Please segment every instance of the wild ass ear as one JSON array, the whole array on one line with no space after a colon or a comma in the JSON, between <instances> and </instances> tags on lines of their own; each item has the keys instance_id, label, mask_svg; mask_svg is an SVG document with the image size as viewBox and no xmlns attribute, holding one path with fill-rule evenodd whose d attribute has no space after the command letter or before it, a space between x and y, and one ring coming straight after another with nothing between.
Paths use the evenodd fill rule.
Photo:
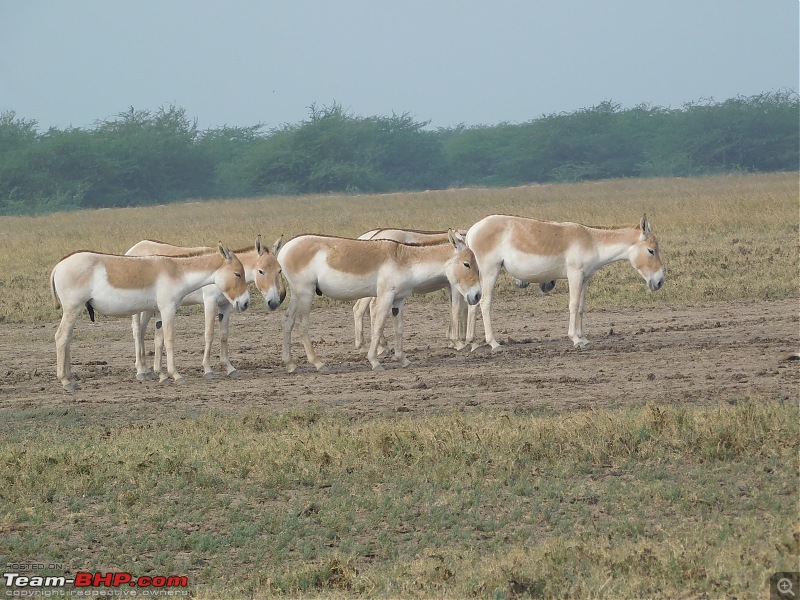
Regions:
<instances>
[{"instance_id":1,"label":"wild ass ear","mask_svg":"<svg viewBox=\"0 0 800 600\"><path fill-rule=\"evenodd\" d=\"M269 251L268 247L262 246L261 239L261 235L259 234L256 239L255 246L258 255L261 256L264 254L269 252Z\"/></svg>"},{"instance_id":2,"label":"wild ass ear","mask_svg":"<svg viewBox=\"0 0 800 600\"><path fill-rule=\"evenodd\" d=\"M460 235L450 228L448 231L448 237L450 242L454 247L457 251L461 251L466 245L464 239Z\"/></svg>"},{"instance_id":3,"label":"wild ass ear","mask_svg":"<svg viewBox=\"0 0 800 600\"><path fill-rule=\"evenodd\" d=\"M232 260L233 255L223 243L222 241L219 241L219 251L222 256L228 261Z\"/></svg>"},{"instance_id":4,"label":"wild ass ear","mask_svg":"<svg viewBox=\"0 0 800 600\"><path fill-rule=\"evenodd\" d=\"M640 228L642 232L642 236L641 239L646 239L650 236L651 232L651 228L647 218L646 214L644 214L640 222Z\"/></svg>"},{"instance_id":5,"label":"wild ass ear","mask_svg":"<svg viewBox=\"0 0 800 600\"><path fill-rule=\"evenodd\" d=\"M272 249L273 254L277 256L284 242L284 237L282 233L281 235L275 242Z\"/></svg>"}]
</instances>

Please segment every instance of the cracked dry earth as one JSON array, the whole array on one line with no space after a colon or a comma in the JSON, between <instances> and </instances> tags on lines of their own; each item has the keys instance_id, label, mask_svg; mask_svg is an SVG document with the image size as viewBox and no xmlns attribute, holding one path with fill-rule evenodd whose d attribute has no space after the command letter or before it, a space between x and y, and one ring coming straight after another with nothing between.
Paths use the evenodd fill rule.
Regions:
<instances>
[{"instance_id":1,"label":"cracked dry earth","mask_svg":"<svg viewBox=\"0 0 800 600\"><path fill-rule=\"evenodd\" d=\"M356 419L405 413L415 417L436 412L485 410L561 412L592 407L609 408L650 403L681 404L713 404L751 397L797 400L799 373L798 300L721 303L705 306L680 306L587 310L584 328L593 345L587 350L574 349L566 334L568 311L538 311L534 296L497 300L493 313L498 338L504 345L501 351L458 352L445 346L446 310L443 302L407 302L405 348L413 366L403 369L389 357L382 358L386 371L372 372L364 355L354 349L351 305L315 303L311 315L311 334L318 353L331 370L320 374L307 363L296 333L292 350L299 370L287 375L279 357L284 308L271 315L260 309L233 316L230 344L232 358L241 375L233 380L220 374L213 382L202 378L202 315L180 314L177 321L176 356L178 368L188 381L183 385L136 382L129 320L100 317L95 324L84 318L76 327L72 351L73 369L82 388L73 394L64 393L55 376L54 322L45 324L5 324L0 331L0 409L17 411L78 409L110 423L158 421L212 412L311 411Z\"/></svg>"}]
</instances>

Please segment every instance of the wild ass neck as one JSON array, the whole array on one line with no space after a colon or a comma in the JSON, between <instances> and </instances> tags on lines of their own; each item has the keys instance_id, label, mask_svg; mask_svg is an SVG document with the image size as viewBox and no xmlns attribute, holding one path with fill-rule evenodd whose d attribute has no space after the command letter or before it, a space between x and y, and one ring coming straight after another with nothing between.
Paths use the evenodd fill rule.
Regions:
<instances>
[{"instance_id":1,"label":"wild ass neck","mask_svg":"<svg viewBox=\"0 0 800 600\"><path fill-rule=\"evenodd\" d=\"M193 257L176 257L171 259L174 263L179 271L178 276L180 287L188 292L214 283L216 271L222 267L226 259L218 253Z\"/></svg>"},{"instance_id":2,"label":"wild ass neck","mask_svg":"<svg viewBox=\"0 0 800 600\"><path fill-rule=\"evenodd\" d=\"M596 255L596 260L592 270L595 271L608 264L623 260L628 259L628 252L632 245L637 242L641 233L638 228L632 226L612 229L606 229L586 227L586 230L594 241L594 251Z\"/></svg>"},{"instance_id":3,"label":"wild ass neck","mask_svg":"<svg viewBox=\"0 0 800 600\"><path fill-rule=\"evenodd\" d=\"M430 245L413 245L397 244L395 259L398 265L409 270L416 284L421 284L437 279L446 279L446 270L447 264L454 252L453 246L448 243Z\"/></svg>"}]
</instances>

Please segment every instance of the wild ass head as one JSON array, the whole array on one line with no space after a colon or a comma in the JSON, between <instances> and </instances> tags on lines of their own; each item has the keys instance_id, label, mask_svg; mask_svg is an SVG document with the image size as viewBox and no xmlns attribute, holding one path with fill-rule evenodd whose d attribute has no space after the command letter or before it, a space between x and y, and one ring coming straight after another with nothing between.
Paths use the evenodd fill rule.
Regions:
<instances>
[{"instance_id":1,"label":"wild ass head","mask_svg":"<svg viewBox=\"0 0 800 600\"><path fill-rule=\"evenodd\" d=\"M632 245L628 252L628 257L631 264L645 280L650 290L655 291L661 288L665 279L663 266L660 258L658 241L652 233L651 228L645 214L641 220L639 226L641 232L638 241Z\"/></svg>"},{"instance_id":2,"label":"wild ass head","mask_svg":"<svg viewBox=\"0 0 800 600\"><path fill-rule=\"evenodd\" d=\"M450 229L448 233L448 238L454 249L453 256L448 260L446 272L448 280L464 297L469 305L476 305L481 299L481 289L479 269L473 252L466 244L461 236Z\"/></svg>"},{"instance_id":3,"label":"wild ass head","mask_svg":"<svg viewBox=\"0 0 800 600\"><path fill-rule=\"evenodd\" d=\"M214 282L223 293L228 301L234 306L237 311L243 311L248 308L250 299L244 268L237 256L233 253L220 241L218 248L221 255L225 259L221 267L216 270L214 274Z\"/></svg>"},{"instance_id":4,"label":"wild ass head","mask_svg":"<svg viewBox=\"0 0 800 600\"><path fill-rule=\"evenodd\" d=\"M281 268L277 260L277 255L283 244L283 236L276 240L271 251L268 247L262 244L260 235L256 239L255 246L258 256L255 277L255 282L264 299L266 307L270 311L277 309L285 299L286 291L281 275Z\"/></svg>"}]
</instances>

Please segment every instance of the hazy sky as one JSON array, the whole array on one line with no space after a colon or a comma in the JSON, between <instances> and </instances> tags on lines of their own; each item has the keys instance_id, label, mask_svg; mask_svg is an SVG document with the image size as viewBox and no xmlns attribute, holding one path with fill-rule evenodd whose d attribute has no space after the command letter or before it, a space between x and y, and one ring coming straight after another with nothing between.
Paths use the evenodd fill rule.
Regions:
<instances>
[{"instance_id":1,"label":"hazy sky","mask_svg":"<svg viewBox=\"0 0 800 600\"><path fill-rule=\"evenodd\" d=\"M14 110L19 118L38 120L41 128L86 127L129 109L152 109L175 103L197 119L200 128L263 123L270 127L304 120L312 103L323 106L337 102L354 115L366 116L408 112L417 121L431 121L431 127L522 122L553 112L572 111L612 99L627 108L642 103L675 107L706 97L718 100L776 90L798 90L799 0L261 0L0 0L0 111Z\"/></svg>"}]
</instances>

